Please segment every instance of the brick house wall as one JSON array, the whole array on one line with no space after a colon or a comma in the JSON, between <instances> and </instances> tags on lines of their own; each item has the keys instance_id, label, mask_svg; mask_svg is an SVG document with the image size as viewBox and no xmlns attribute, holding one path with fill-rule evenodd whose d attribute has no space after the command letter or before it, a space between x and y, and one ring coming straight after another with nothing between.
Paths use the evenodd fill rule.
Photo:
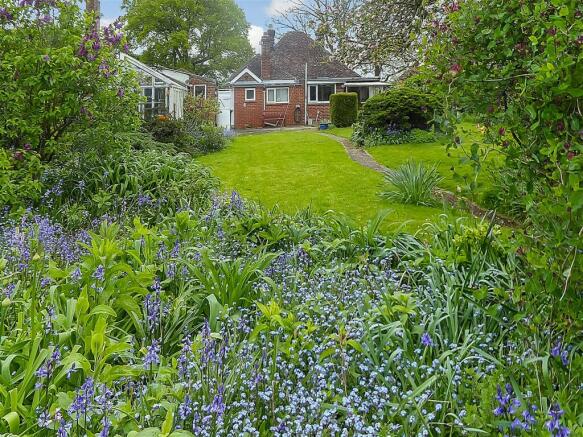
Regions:
<instances>
[{"instance_id":1,"label":"brick house wall","mask_svg":"<svg viewBox=\"0 0 583 437\"><path fill-rule=\"evenodd\" d=\"M289 86L289 104L266 104L265 109L265 118L278 118L282 116L285 116L284 126L303 125L304 123L304 92L303 85L297 85L293 86ZM295 119L295 112L298 105L300 110L299 119L299 124Z\"/></svg>"},{"instance_id":2,"label":"brick house wall","mask_svg":"<svg viewBox=\"0 0 583 437\"><path fill-rule=\"evenodd\" d=\"M266 89L262 86L240 86L234 88L234 129L259 128L265 127L265 120L275 123L276 119L286 116L284 126L305 125L305 114L304 109L305 105L304 90L304 84L289 86L289 104L264 104ZM314 123L330 119L330 107L329 103L308 103L308 116ZM256 88L256 100L253 102L245 102L245 89ZM299 107L299 122L296 121L296 108ZM336 87L337 92L341 92L341 87Z\"/></svg>"},{"instance_id":3,"label":"brick house wall","mask_svg":"<svg viewBox=\"0 0 583 437\"><path fill-rule=\"evenodd\" d=\"M308 118L314 121L314 123L319 122L323 120L330 120L330 104L308 104Z\"/></svg>"},{"instance_id":4,"label":"brick house wall","mask_svg":"<svg viewBox=\"0 0 583 437\"><path fill-rule=\"evenodd\" d=\"M308 103L308 118L313 120L314 123L324 120L330 121L330 103ZM344 87L340 85L336 84L335 87L335 93L344 92Z\"/></svg>"},{"instance_id":5,"label":"brick house wall","mask_svg":"<svg viewBox=\"0 0 583 437\"><path fill-rule=\"evenodd\" d=\"M275 123L275 120L285 116L284 126L304 125L304 90L303 85L287 86L289 87L289 103L269 104L264 101L267 88L260 86L254 87L250 86L244 87L234 87L234 125L235 129L255 128L263 128L266 121ZM249 88L255 88L256 92L256 98L254 102L245 102L245 90ZM296 123L295 112L298 105L300 110L299 119L299 123Z\"/></svg>"},{"instance_id":6,"label":"brick house wall","mask_svg":"<svg viewBox=\"0 0 583 437\"><path fill-rule=\"evenodd\" d=\"M245 89L254 87L234 87L234 125L235 129L255 128L263 128L263 121L264 90L260 87L255 87L256 92L255 97L255 101L249 102L245 101Z\"/></svg>"},{"instance_id":7,"label":"brick house wall","mask_svg":"<svg viewBox=\"0 0 583 437\"><path fill-rule=\"evenodd\" d=\"M207 98L218 98L218 89L217 85L213 82L205 79L201 77L191 76L188 83L189 85L189 92L194 95L194 85L206 85L206 94Z\"/></svg>"}]
</instances>

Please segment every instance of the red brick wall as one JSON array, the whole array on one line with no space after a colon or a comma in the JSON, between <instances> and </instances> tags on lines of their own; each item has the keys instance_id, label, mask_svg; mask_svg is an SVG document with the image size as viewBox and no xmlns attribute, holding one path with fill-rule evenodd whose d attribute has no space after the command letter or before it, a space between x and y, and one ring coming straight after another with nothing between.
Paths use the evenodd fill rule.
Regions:
<instances>
[{"instance_id":1,"label":"red brick wall","mask_svg":"<svg viewBox=\"0 0 583 437\"><path fill-rule=\"evenodd\" d=\"M308 118L313 120L313 123L320 122L324 120L330 121L330 107L329 103L308 103ZM337 92L343 92L343 87L336 85L334 90Z\"/></svg>"},{"instance_id":2,"label":"red brick wall","mask_svg":"<svg viewBox=\"0 0 583 437\"><path fill-rule=\"evenodd\" d=\"M214 83L203 80L205 79L192 77L189 81L189 85L194 88L194 85L206 85L207 87L207 98L218 98L217 87Z\"/></svg>"},{"instance_id":3,"label":"red brick wall","mask_svg":"<svg viewBox=\"0 0 583 437\"><path fill-rule=\"evenodd\" d=\"M323 120L328 120L329 122L330 116L330 108L329 104L308 104L308 118L313 120L313 123L320 122Z\"/></svg>"},{"instance_id":4,"label":"red brick wall","mask_svg":"<svg viewBox=\"0 0 583 437\"><path fill-rule=\"evenodd\" d=\"M263 128L265 119L271 119L272 122L285 115L285 126L304 125L305 116L304 113L304 85L289 86L289 104L266 104L264 108L265 89L260 87L256 87L256 98L255 102L245 102L245 87L236 87L234 93L234 121L235 129L256 128ZM330 119L330 109L329 104L308 104L308 118L313 119L316 123L316 118L320 121ZM295 113L297 105L300 108L299 123L295 122Z\"/></svg>"},{"instance_id":5,"label":"red brick wall","mask_svg":"<svg viewBox=\"0 0 583 437\"><path fill-rule=\"evenodd\" d=\"M234 90L234 125L235 129L255 128L259 128L263 127L263 105L264 91L261 87L256 87L256 98L254 102L245 102L245 87L236 87Z\"/></svg>"},{"instance_id":6,"label":"red brick wall","mask_svg":"<svg viewBox=\"0 0 583 437\"><path fill-rule=\"evenodd\" d=\"M304 124L304 90L303 86L289 86L289 104L266 104L265 111L265 118L278 118L285 115L285 126L302 125ZM298 105L300 108L299 123L296 123L295 118L295 112Z\"/></svg>"}]
</instances>

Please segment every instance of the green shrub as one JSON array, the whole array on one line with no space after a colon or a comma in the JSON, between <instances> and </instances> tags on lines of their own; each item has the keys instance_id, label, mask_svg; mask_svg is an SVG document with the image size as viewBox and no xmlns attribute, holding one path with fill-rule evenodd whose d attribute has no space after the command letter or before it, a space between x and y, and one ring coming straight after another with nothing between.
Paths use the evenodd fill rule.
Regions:
<instances>
[{"instance_id":1,"label":"green shrub","mask_svg":"<svg viewBox=\"0 0 583 437\"><path fill-rule=\"evenodd\" d=\"M410 130L414 128L427 129L434 116L434 112L438 106L438 101L432 94L426 93L417 89L406 87L397 87L372 97L364 104L358 119L362 124L365 132L377 130Z\"/></svg>"},{"instance_id":2,"label":"green shrub","mask_svg":"<svg viewBox=\"0 0 583 437\"><path fill-rule=\"evenodd\" d=\"M171 144L175 146L177 150L189 153L195 149L195 145L194 138L185 131L183 122L174 118L166 116L157 116L146 122L145 125L146 130L150 133L155 141L162 143Z\"/></svg>"},{"instance_id":3,"label":"green shrub","mask_svg":"<svg viewBox=\"0 0 583 437\"><path fill-rule=\"evenodd\" d=\"M330 98L330 114L332 123L337 127L351 127L356 121L358 113L359 102L357 93L335 93Z\"/></svg>"},{"instance_id":4,"label":"green shrub","mask_svg":"<svg viewBox=\"0 0 583 437\"><path fill-rule=\"evenodd\" d=\"M209 200L212 192L216 189L217 183L206 168L194 161L189 155L170 153L154 149L134 150L126 146L106 155L73 153L60 163L51 167L44 177L47 188L43 196L43 211L59 217L69 225L79 225L93 218L105 215L112 217L136 214L147 220L154 219L185 209L197 210Z\"/></svg>"},{"instance_id":5,"label":"green shrub","mask_svg":"<svg viewBox=\"0 0 583 437\"><path fill-rule=\"evenodd\" d=\"M172 144L180 152L187 153L193 156L219 151L223 149L227 142L226 138L222 129L198 117L192 113L181 121L167 116L159 116L146 123L146 128L151 134L155 141L162 143Z\"/></svg>"},{"instance_id":6,"label":"green shrub","mask_svg":"<svg viewBox=\"0 0 583 437\"><path fill-rule=\"evenodd\" d=\"M511 214L525 229L524 251L529 252L529 258L537 261L532 277L538 277L539 284L530 286L539 294L552 297L548 307L564 321L581 318L581 292L583 281L583 264L581 260L583 212L583 140L581 118L581 88L583 73L581 50L583 42L583 5L581 1L515 0L469 0L450 4L456 6L447 13L436 11L426 19L432 28L427 30L434 35L427 47L423 70L428 80L437 80L437 92L444 96L444 116L440 123L451 136L451 146L471 150L478 171L490 145L465 141L457 128L460 117L460 109L478 116L486 129L484 136L503 151L506 170L497 176L500 196L489 196L489 202L499 202L505 214Z\"/></svg>"},{"instance_id":7,"label":"green shrub","mask_svg":"<svg viewBox=\"0 0 583 437\"><path fill-rule=\"evenodd\" d=\"M0 148L0 207L9 207L24 208L39 200L42 188L42 185L39 179L42 169L42 165L38 155L32 151L23 149L13 152Z\"/></svg>"},{"instance_id":8,"label":"green shrub","mask_svg":"<svg viewBox=\"0 0 583 437\"><path fill-rule=\"evenodd\" d=\"M391 186L389 190L382 193L383 197L401 202L406 204L425 205L429 206L435 203L433 196L433 191L442 180L435 165L431 167L427 167L421 162L409 161L396 170L390 170L385 173L385 182Z\"/></svg>"},{"instance_id":9,"label":"green shrub","mask_svg":"<svg viewBox=\"0 0 583 437\"><path fill-rule=\"evenodd\" d=\"M364 128L362 122L356 122L354 126L352 137L352 141L358 145L365 147L370 147L384 145L409 144L423 144L436 142L439 136L430 130L424 130L415 128L409 131L404 130L388 131L377 129L367 132Z\"/></svg>"},{"instance_id":10,"label":"green shrub","mask_svg":"<svg viewBox=\"0 0 583 437\"><path fill-rule=\"evenodd\" d=\"M184 110L183 119L186 126L209 124L215 124L217 114L218 114L220 107L218 100L214 98L206 98L189 95L184 99Z\"/></svg>"},{"instance_id":11,"label":"green shrub","mask_svg":"<svg viewBox=\"0 0 583 437\"><path fill-rule=\"evenodd\" d=\"M0 147L20 148L27 144L45 161L52 159L55 154L62 151L59 141L66 134L104 126L110 131L127 131L139 126L138 105L140 98L139 88L134 74L122 65L118 55L125 45L125 39L117 23L109 25L101 31L95 31L93 17L87 16L82 12L79 2L49 1L28 1L6 0L3 4L0 20L0 45L1 49L0 80L2 91L0 95Z\"/></svg>"},{"instance_id":12,"label":"green shrub","mask_svg":"<svg viewBox=\"0 0 583 437\"><path fill-rule=\"evenodd\" d=\"M195 150L196 154L205 154L220 151L227 145L227 139L222 128L209 124L203 124L198 126L192 127L192 130L188 129L188 133L194 138Z\"/></svg>"}]
</instances>

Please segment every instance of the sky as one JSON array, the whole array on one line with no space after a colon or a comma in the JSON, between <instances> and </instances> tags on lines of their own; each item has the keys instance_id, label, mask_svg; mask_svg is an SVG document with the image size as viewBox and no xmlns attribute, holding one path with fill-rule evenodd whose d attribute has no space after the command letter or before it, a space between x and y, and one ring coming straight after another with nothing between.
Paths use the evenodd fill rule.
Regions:
<instances>
[{"instance_id":1,"label":"sky","mask_svg":"<svg viewBox=\"0 0 583 437\"><path fill-rule=\"evenodd\" d=\"M238 5L243 9L250 24L249 39L255 50L258 51L261 37L264 31L272 20L273 16L279 11L284 11L289 4L289 0L235 0ZM113 21L122 14L121 9L121 0L101 0L102 24L108 24Z\"/></svg>"}]
</instances>

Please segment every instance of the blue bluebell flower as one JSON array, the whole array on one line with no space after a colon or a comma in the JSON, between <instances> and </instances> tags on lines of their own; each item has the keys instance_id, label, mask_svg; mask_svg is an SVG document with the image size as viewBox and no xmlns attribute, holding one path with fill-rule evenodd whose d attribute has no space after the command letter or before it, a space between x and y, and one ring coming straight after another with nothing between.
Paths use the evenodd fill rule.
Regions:
<instances>
[{"instance_id":1,"label":"blue bluebell flower","mask_svg":"<svg viewBox=\"0 0 583 437\"><path fill-rule=\"evenodd\" d=\"M433 341L430 336L427 332L426 332L422 334L421 339L421 344L426 347L431 347L434 345Z\"/></svg>"}]
</instances>

